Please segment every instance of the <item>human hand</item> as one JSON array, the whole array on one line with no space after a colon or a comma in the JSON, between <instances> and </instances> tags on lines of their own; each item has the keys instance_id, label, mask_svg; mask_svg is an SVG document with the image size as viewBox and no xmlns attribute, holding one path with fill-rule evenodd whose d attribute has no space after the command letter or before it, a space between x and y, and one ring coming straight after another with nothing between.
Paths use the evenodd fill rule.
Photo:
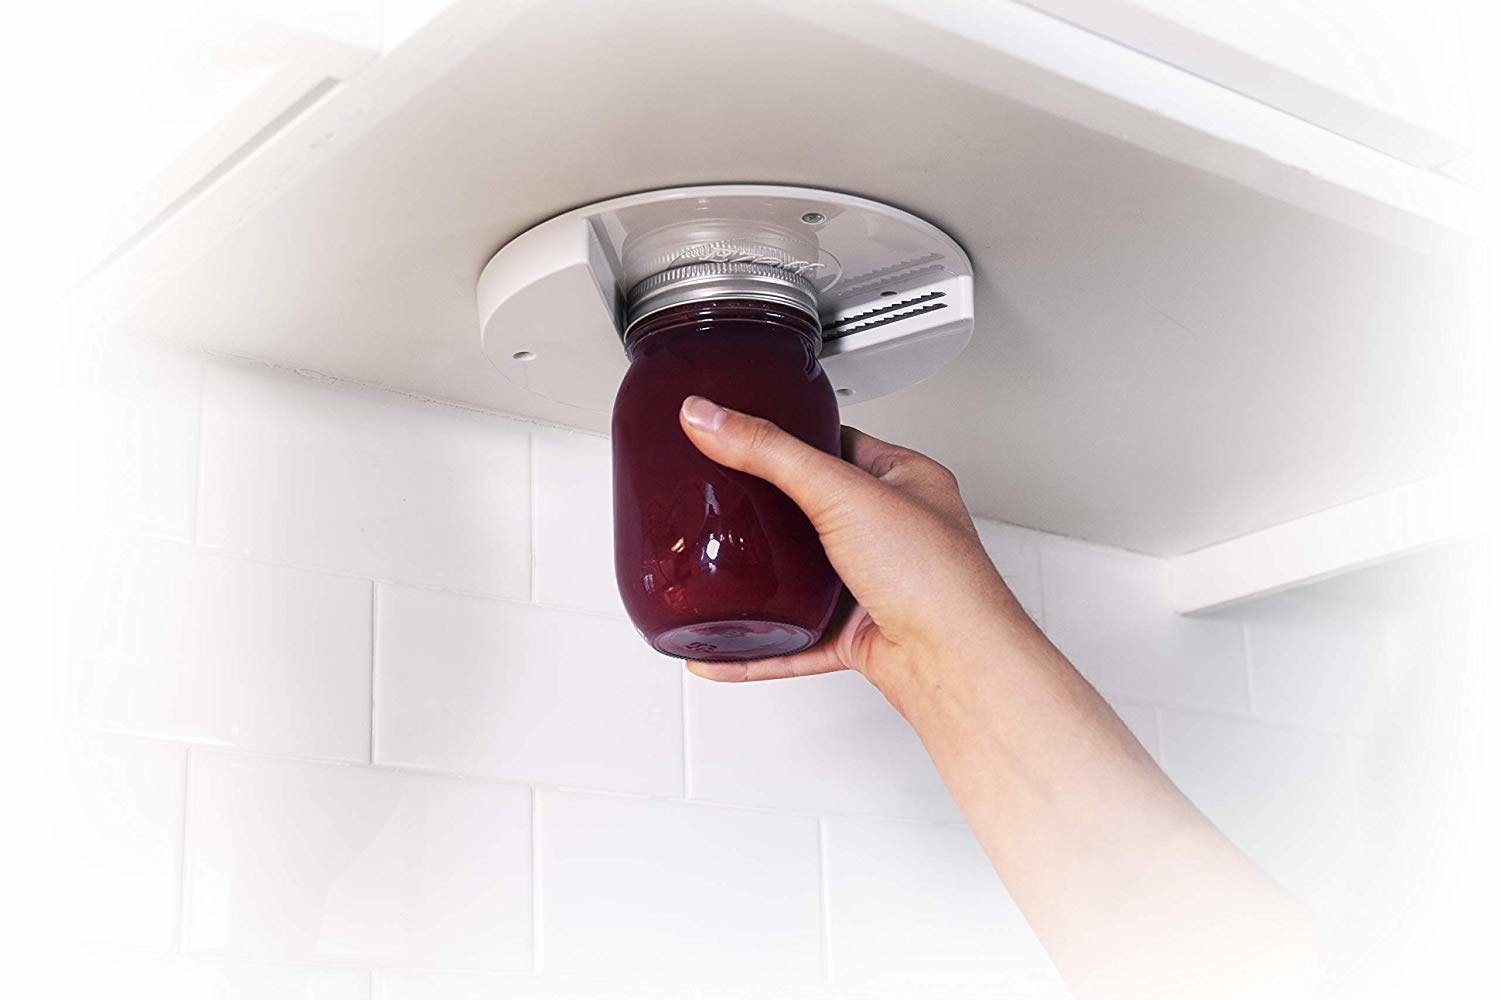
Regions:
<instances>
[{"instance_id":1,"label":"human hand","mask_svg":"<svg viewBox=\"0 0 1500 1000\"><path fill-rule=\"evenodd\" d=\"M688 662L688 669L711 680L737 681L787 677L851 668L863 673L912 725L981 845L1059 969L1081 996L1289 996L1314 978L1317 938L1301 908L1215 829L1171 783L1105 702L1025 615L984 552L953 475L928 457L844 428L842 461L760 419L690 396L679 413L684 432L704 455L724 466L760 477L782 490L807 514L853 600L839 612L821 642L796 655L739 663ZM1171 951L1173 963L1151 959Z\"/></svg>"},{"instance_id":2,"label":"human hand","mask_svg":"<svg viewBox=\"0 0 1500 1000\"><path fill-rule=\"evenodd\" d=\"M899 690L920 665L939 662L957 650L994 635L995 627L1033 628L986 554L951 473L931 458L845 427L842 434L844 461L807 444L766 420L721 407L696 395L685 400L679 418L686 435L701 452L719 464L765 479L786 493L809 518L849 593L821 642L797 654L747 662L688 662L688 668L702 677L726 682L806 675L850 668L861 671L898 705Z\"/></svg>"}]
</instances>

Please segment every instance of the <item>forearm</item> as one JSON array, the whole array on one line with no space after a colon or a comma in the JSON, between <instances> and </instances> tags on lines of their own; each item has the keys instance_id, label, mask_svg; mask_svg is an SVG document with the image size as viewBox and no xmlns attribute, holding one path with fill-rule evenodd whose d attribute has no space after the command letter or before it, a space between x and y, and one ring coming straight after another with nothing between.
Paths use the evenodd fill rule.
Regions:
<instances>
[{"instance_id":1,"label":"forearm","mask_svg":"<svg viewBox=\"0 0 1500 1000\"><path fill-rule=\"evenodd\" d=\"M1096 995L1166 995L1174 986L1161 973L1194 970L1182 986L1193 991L1211 986L1215 995L1253 995L1285 987L1306 956L1277 958L1269 967L1270 983L1245 976L1267 972L1265 949L1302 949L1307 938L1299 908L1188 803L1090 685L1010 601L949 649L934 649L909 661L901 676L881 679L882 688L915 728L988 856L1064 975L1078 992ZM1262 952L1242 970L1237 960L1247 949Z\"/></svg>"},{"instance_id":2,"label":"forearm","mask_svg":"<svg viewBox=\"0 0 1500 1000\"><path fill-rule=\"evenodd\" d=\"M1101 699L1028 620L989 561L951 474L928 458L846 428L843 462L762 421L694 397L683 402L682 429L715 462L765 479L780 488L807 514L836 570L858 602L816 646L794 655L747 663L689 665L704 677L739 681L859 668L912 723L993 864L1076 993L1093 996L1286 996L1307 939L1298 909L1181 796Z\"/></svg>"}]
</instances>

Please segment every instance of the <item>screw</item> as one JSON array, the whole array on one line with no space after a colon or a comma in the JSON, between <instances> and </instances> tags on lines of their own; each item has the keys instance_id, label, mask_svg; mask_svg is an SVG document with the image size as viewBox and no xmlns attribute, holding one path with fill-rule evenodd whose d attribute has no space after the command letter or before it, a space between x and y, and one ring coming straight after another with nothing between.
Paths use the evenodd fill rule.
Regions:
<instances>
[{"instance_id":1,"label":"screw","mask_svg":"<svg viewBox=\"0 0 1500 1000\"><path fill-rule=\"evenodd\" d=\"M801 221L810 225L817 225L826 221L826 217L823 213L817 212L807 212L801 216Z\"/></svg>"}]
</instances>

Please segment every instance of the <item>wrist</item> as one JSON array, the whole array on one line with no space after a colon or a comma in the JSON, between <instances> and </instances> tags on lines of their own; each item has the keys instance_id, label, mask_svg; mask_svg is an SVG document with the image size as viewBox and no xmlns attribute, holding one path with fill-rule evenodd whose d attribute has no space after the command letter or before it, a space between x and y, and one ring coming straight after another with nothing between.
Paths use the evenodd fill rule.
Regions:
<instances>
[{"instance_id":1,"label":"wrist","mask_svg":"<svg viewBox=\"0 0 1500 1000\"><path fill-rule=\"evenodd\" d=\"M1002 593L974 602L969 609L951 609L930 629L925 629L889 650L891 655L876 657L861 667L863 673L914 727L920 717L932 717L935 713L952 714L954 697L963 698L998 679L995 675L1033 670L1039 658L1060 656L1006 588L1001 584ZM1019 684L1024 679L1018 675L1010 680Z\"/></svg>"}]
</instances>

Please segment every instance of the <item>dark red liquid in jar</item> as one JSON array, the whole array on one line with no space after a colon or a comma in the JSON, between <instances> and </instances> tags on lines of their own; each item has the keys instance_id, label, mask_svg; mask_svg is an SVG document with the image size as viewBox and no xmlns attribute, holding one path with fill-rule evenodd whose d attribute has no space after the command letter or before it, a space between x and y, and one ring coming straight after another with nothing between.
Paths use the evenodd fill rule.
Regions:
<instances>
[{"instance_id":1,"label":"dark red liquid in jar","mask_svg":"<svg viewBox=\"0 0 1500 1000\"><path fill-rule=\"evenodd\" d=\"M803 440L834 455L839 453L840 422L834 392L816 357L818 340L815 322L793 309L749 300L690 302L648 316L631 329L626 347L632 361L615 401L612 425L616 577L623 602L634 624L653 647L668 655L701 660L741 660L793 653L814 643L828 627L841 587L810 522L790 499L764 480L720 466L702 455L685 436L678 419L683 399L695 393L737 410L768 418Z\"/></svg>"}]
</instances>

